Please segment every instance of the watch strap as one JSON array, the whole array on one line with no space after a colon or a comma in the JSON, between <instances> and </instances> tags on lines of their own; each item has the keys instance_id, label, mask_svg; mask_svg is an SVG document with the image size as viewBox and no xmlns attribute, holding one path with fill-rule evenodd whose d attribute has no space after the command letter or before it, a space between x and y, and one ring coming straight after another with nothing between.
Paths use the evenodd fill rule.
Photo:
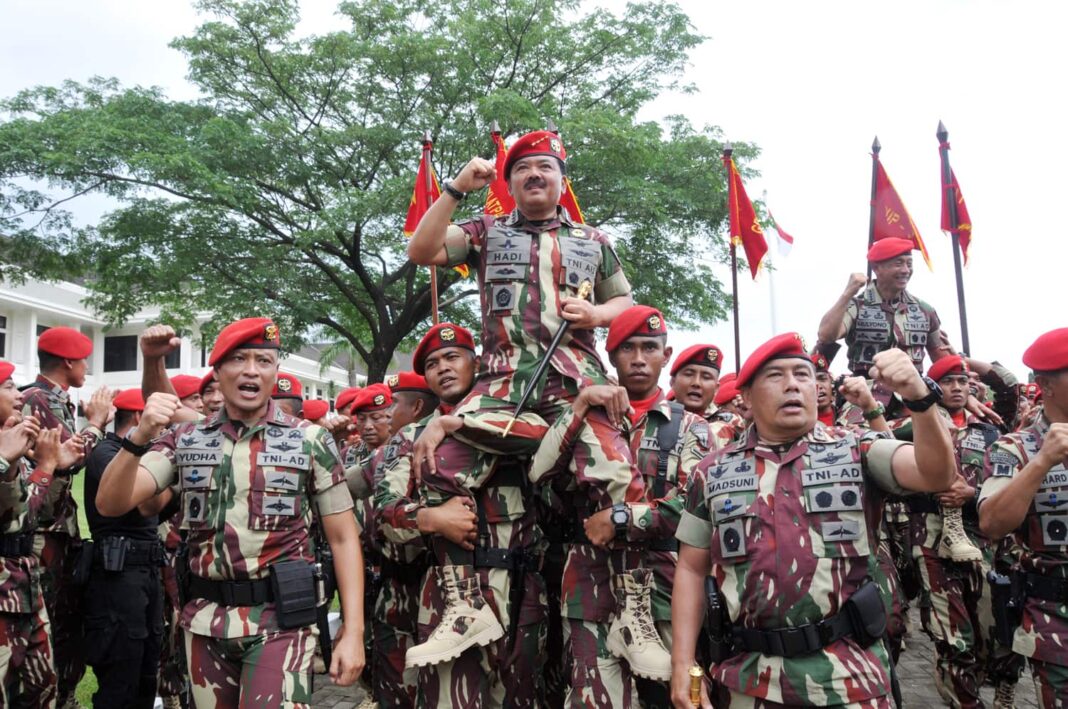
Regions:
<instances>
[{"instance_id":1,"label":"watch strap","mask_svg":"<svg viewBox=\"0 0 1068 709\"><path fill-rule=\"evenodd\" d=\"M152 443L150 442L143 445L139 445L130 440L128 436L122 438L121 444L122 449L139 458L151 450Z\"/></svg>"},{"instance_id":2,"label":"watch strap","mask_svg":"<svg viewBox=\"0 0 1068 709\"><path fill-rule=\"evenodd\" d=\"M447 181L442 183L442 189L458 202L462 201L466 198L467 194L454 187L451 182Z\"/></svg>"}]
</instances>

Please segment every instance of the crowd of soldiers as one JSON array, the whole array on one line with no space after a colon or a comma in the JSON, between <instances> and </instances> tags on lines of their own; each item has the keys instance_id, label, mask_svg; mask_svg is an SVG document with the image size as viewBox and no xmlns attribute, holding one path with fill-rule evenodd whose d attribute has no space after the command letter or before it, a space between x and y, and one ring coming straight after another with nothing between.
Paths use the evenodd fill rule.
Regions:
<instances>
[{"instance_id":1,"label":"crowd of soldiers","mask_svg":"<svg viewBox=\"0 0 1068 709\"><path fill-rule=\"evenodd\" d=\"M1029 662L1042 707L1068 706L1068 400L1068 328L1041 335L1022 356L1035 381L1023 385L1003 366L954 351L933 308L906 290L912 271L912 242L884 238L867 252L875 280L857 274L822 320L812 349L795 332L775 336L727 374L721 349L706 343L674 353L663 313L634 302L622 266L605 233L573 220L558 204L567 166L556 134L538 131L521 137L508 151L503 172L518 207L511 214L452 223L456 205L497 177L494 164L475 157L444 189L410 240L409 257L419 265L469 266L479 282L482 322L480 335L446 322L426 330L413 354L413 369L338 395L333 404L303 400L298 379L278 373L281 332L269 318L245 318L220 331L205 378L167 377L164 360L180 341L166 324L142 333L143 390L94 393L83 409L89 425L78 431L67 390L83 385L91 342L77 331L55 327L38 338L41 376L21 392L0 360L0 670L2 706L65 706L88 662L98 677L97 706L150 707L157 692L173 707L305 706L317 671L339 684L366 683L368 707L887 707L900 702L895 672L914 603L936 650L935 684L941 703L981 708L980 686L994 685L996 707L1012 707L1015 685ZM91 541L79 539L70 479L83 468ZM835 379L829 365L844 337L849 373ZM595 328L607 328L608 370L596 352ZM331 633L327 610L340 607L341 627Z\"/></svg>"}]
</instances>

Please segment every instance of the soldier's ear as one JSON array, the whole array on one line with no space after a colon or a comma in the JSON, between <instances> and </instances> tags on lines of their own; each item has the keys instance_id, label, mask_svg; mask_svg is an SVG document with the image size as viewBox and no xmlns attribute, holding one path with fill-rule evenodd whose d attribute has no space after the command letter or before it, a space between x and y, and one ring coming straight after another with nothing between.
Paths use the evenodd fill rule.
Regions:
<instances>
[{"instance_id":1,"label":"soldier's ear","mask_svg":"<svg viewBox=\"0 0 1068 709\"><path fill-rule=\"evenodd\" d=\"M665 346L664 351L665 363L670 362L673 353L673 349L669 346Z\"/></svg>"}]
</instances>

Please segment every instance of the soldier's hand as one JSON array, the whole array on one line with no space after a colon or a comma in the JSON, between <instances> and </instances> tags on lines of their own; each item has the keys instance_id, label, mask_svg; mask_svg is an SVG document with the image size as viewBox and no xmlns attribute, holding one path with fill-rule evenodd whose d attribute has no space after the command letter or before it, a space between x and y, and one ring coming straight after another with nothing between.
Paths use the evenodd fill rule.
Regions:
<instances>
[{"instance_id":1,"label":"soldier's hand","mask_svg":"<svg viewBox=\"0 0 1068 709\"><path fill-rule=\"evenodd\" d=\"M148 328L140 335L140 347L145 360L162 358L180 347L181 341L173 327L168 325L158 324Z\"/></svg>"},{"instance_id":2,"label":"soldier's hand","mask_svg":"<svg viewBox=\"0 0 1068 709\"><path fill-rule=\"evenodd\" d=\"M113 420L115 411L112 404L117 392L103 385L94 392L84 407L84 413L90 424L102 430Z\"/></svg>"},{"instance_id":3,"label":"soldier's hand","mask_svg":"<svg viewBox=\"0 0 1068 709\"><path fill-rule=\"evenodd\" d=\"M563 299L561 317L572 323L571 327L579 329L590 329L602 325L597 316L595 307L590 301L575 297L568 297Z\"/></svg>"},{"instance_id":4,"label":"soldier's hand","mask_svg":"<svg viewBox=\"0 0 1068 709\"><path fill-rule=\"evenodd\" d=\"M412 453L412 471L417 484L421 484L423 472L432 475L436 472L435 452L437 448L448 434L458 430L462 425L462 418L450 415L434 418L426 427L415 443Z\"/></svg>"},{"instance_id":5,"label":"soldier's hand","mask_svg":"<svg viewBox=\"0 0 1068 709\"><path fill-rule=\"evenodd\" d=\"M846 377L842 382L838 390L847 402L856 406L866 412L875 408L877 403L868 386L866 380L862 377Z\"/></svg>"},{"instance_id":6,"label":"soldier's hand","mask_svg":"<svg viewBox=\"0 0 1068 709\"><path fill-rule=\"evenodd\" d=\"M493 182L496 178L496 171L494 163L479 157L474 157L451 182L456 189L466 193L479 190Z\"/></svg>"},{"instance_id":7,"label":"soldier's hand","mask_svg":"<svg viewBox=\"0 0 1068 709\"><path fill-rule=\"evenodd\" d=\"M612 508L605 508L589 516L584 522L584 529L591 544L598 547L605 548L615 539L616 533L615 526L611 519Z\"/></svg>"},{"instance_id":8,"label":"soldier's hand","mask_svg":"<svg viewBox=\"0 0 1068 709\"><path fill-rule=\"evenodd\" d=\"M612 423L618 427L622 424L623 420L632 410L626 388L612 385L594 385L581 390L573 405L576 418L584 418L589 409L595 407L603 407Z\"/></svg>"},{"instance_id":9,"label":"soldier's hand","mask_svg":"<svg viewBox=\"0 0 1068 709\"><path fill-rule=\"evenodd\" d=\"M672 677L670 685L672 706L676 709L692 709L693 705L690 700L690 684L689 667L673 665ZM701 709L714 709L707 692L707 682L702 678L701 693Z\"/></svg>"},{"instance_id":10,"label":"soldier's hand","mask_svg":"<svg viewBox=\"0 0 1068 709\"><path fill-rule=\"evenodd\" d=\"M29 452L40 430L39 423L35 417L29 416L21 419L17 416L11 416L0 431L0 456L9 463L13 463Z\"/></svg>"},{"instance_id":11,"label":"soldier's hand","mask_svg":"<svg viewBox=\"0 0 1068 709\"><path fill-rule=\"evenodd\" d=\"M973 395L970 394L964 408L975 416L992 424L1000 427L1004 425L1004 420L1000 415L989 406L983 403Z\"/></svg>"},{"instance_id":12,"label":"soldier's hand","mask_svg":"<svg viewBox=\"0 0 1068 709\"><path fill-rule=\"evenodd\" d=\"M1047 467L1053 467L1068 459L1068 423L1052 423L1039 452L1038 456Z\"/></svg>"},{"instance_id":13,"label":"soldier's hand","mask_svg":"<svg viewBox=\"0 0 1068 709\"><path fill-rule=\"evenodd\" d=\"M924 398L930 392L907 353L897 348L892 348L874 355L873 364L869 369L869 376L906 400L915 400Z\"/></svg>"},{"instance_id":14,"label":"soldier's hand","mask_svg":"<svg viewBox=\"0 0 1068 709\"><path fill-rule=\"evenodd\" d=\"M327 418L321 425L334 437L336 442L340 444L344 442L350 432L350 427L354 429L352 425L352 418L347 415L337 415Z\"/></svg>"},{"instance_id":15,"label":"soldier's hand","mask_svg":"<svg viewBox=\"0 0 1068 709\"><path fill-rule=\"evenodd\" d=\"M477 539L477 518L474 501L467 497L454 497L435 507L422 507L417 513L417 524L420 532L426 534L437 534L467 550L474 550L473 542Z\"/></svg>"},{"instance_id":16,"label":"soldier's hand","mask_svg":"<svg viewBox=\"0 0 1068 709\"><path fill-rule=\"evenodd\" d=\"M850 275L844 294L845 295L851 298L857 295L867 284L867 278L864 274L855 272Z\"/></svg>"},{"instance_id":17,"label":"soldier's hand","mask_svg":"<svg viewBox=\"0 0 1068 709\"><path fill-rule=\"evenodd\" d=\"M75 434L61 444L58 456L57 469L62 470L67 470L78 466L84 462L85 456L85 438L80 434Z\"/></svg>"},{"instance_id":18,"label":"soldier's hand","mask_svg":"<svg viewBox=\"0 0 1068 709\"><path fill-rule=\"evenodd\" d=\"M46 472L53 472L58 468L61 433L59 427L52 429L42 429L38 434L34 443L33 452L33 457L37 468Z\"/></svg>"},{"instance_id":19,"label":"soldier's hand","mask_svg":"<svg viewBox=\"0 0 1068 709\"><path fill-rule=\"evenodd\" d=\"M949 489L937 495L940 504L945 507L957 508L962 507L969 501L975 499L976 490L966 482L964 478L958 473L953 483Z\"/></svg>"},{"instance_id":20,"label":"soldier's hand","mask_svg":"<svg viewBox=\"0 0 1068 709\"><path fill-rule=\"evenodd\" d=\"M329 673L333 683L339 686L349 686L357 680L365 667L366 659L362 640L359 633L346 633L343 625L333 648L331 665L329 669Z\"/></svg>"},{"instance_id":21,"label":"soldier's hand","mask_svg":"<svg viewBox=\"0 0 1068 709\"><path fill-rule=\"evenodd\" d=\"M165 427L169 425L172 418L182 405L177 396L168 393L156 392L151 395L145 403L140 422L135 430L136 436L132 439L139 444L144 444L158 437Z\"/></svg>"}]
</instances>

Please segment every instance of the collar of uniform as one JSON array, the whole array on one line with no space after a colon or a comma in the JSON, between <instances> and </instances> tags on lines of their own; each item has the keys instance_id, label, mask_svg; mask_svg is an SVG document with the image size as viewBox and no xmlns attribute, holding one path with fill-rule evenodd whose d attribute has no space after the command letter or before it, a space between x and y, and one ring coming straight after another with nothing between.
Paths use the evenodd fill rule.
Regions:
<instances>
[{"instance_id":1,"label":"collar of uniform","mask_svg":"<svg viewBox=\"0 0 1068 709\"><path fill-rule=\"evenodd\" d=\"M906 290L902 292L897 302L889 302L883 300L876 286L877 280L873 280L867 287L865 294L866 301L871 304L884 304L893 307L902 303L915 303L919 301Z\"/></svg>"},{"instance_id":2,"label":"collar of uniform","mask_svg":"<svg viewBox=\"0 0 1068 709\"><path fill-rule=\"evenodd\" d=\"M1044 412L1044 408L1042 408L1036 417L1034 422L1031 427L1035 434L1039 436L1040 440L1044 440L1048 434L1050 427L1050 422Z\"/></svg>"},{"instance_id":3,"label":"collar of uniform","mask_svg":"<svg viewBox=\"0 0 1068 709\"><path fill-rule=\"evenodd\" d=\"M235 424L228 418L225 405L215 414L203 422L198 428L203 431L207 431L220 428L235 440L264 428L268 423L289 428L297 426L300 420L287 414L280 408L276 406L273 399L269 399L266 412L262 418L239 435Z\"/></svg>"},{"instance_id":4,"label":"collar of uniform","mask_svg":"<svg viewBox=\"0 0 1068 709\"><path fill-rule=\"evenodd\" d=\"M50 393L58 398L63 404L70 404L69 392L61 386L43 374L38 374L35 382L45 385L45 389Z\"/></svg>"},{"instance_id":5,"label":"collar of uniform","mask_svg":"<svg viewBox=\"0 0 1068 709\"><path fill-rule=\"evenodd\" d=\"M671 416L670 400L664 395L664 391L660 388L659 392L659 396L648 409L648 413L656 413L665 420L670 420Z\"/></svg>"},{"instance_id":6,"label":"collar of uniform","mask_svg":"<svg viewBox=\"0 0 1068 709\"><path fill-rule=\"evenodd\" d=\"M575 225L570 216L565 209L558 205L556 218L547 222L543 225L537 227L533 224L516 208L505 218L504 223L506 226L519 228L537 233L560 228L561 226L574 227Z\"/></svg>"}]
</instances>

